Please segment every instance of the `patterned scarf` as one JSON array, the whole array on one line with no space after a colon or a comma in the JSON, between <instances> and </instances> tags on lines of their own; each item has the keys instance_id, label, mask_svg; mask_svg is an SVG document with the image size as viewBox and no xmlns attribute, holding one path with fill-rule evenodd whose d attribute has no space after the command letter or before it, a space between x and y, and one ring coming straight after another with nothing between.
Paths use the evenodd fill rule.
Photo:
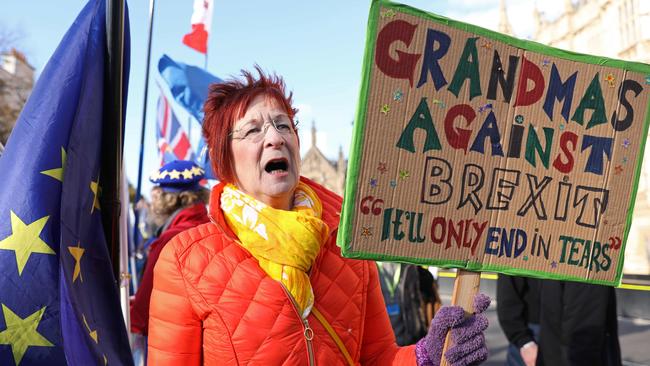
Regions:
<instances>
[{"instance_id":1,"label":"patterned scarf","mask_svg":"<svg viewBox=\"0 0 650 366\"><path fill-rule=\"evenodd\" d=\"M295 301L303 318L309 314L314 302L313 290L307 272L311 267L329 233L328 225L321 219L322 211L321 203L315 192L304 183L300 182L294 194L293 209L290 211L275 209L238 190L235 186L228 184L221 195L221 207L227 223L240 240L242 246L250 252L258 261L261 268L273 279L282 283Z\"/></svg>"}]
</instances>

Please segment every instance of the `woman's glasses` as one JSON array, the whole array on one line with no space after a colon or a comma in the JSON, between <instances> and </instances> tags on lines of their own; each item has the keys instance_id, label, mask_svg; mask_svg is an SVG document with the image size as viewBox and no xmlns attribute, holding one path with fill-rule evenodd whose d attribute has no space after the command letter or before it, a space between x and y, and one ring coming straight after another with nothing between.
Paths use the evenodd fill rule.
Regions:
<instances>
[{"instance_id":1,"label":"woman's glasses","mask_svg":"<svg viewBox=\"0 0 650 366\"><path fill-rule=\"evenodd\" d=\"M239 140L246 140L255 143L260 142L264 137L270 125L281 135L286 136L294 134L294 127L288 116L280 116L267 122L260 123L254 122L249 123L239 129L233 130L229 135L232 139Z\"/></svg>"}]
</instances>

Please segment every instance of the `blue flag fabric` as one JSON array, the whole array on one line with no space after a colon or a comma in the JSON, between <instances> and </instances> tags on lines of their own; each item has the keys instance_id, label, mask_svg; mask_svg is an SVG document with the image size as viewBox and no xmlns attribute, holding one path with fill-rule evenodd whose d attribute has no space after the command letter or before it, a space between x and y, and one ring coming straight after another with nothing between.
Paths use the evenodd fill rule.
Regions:
<instances>
[{"instance_id":1,"label":"blue flag fabric","mask_svg":"<svg viewBox=\"0 0 650 366\"><path fill-rule=\"evenodd\" d=\"M194 120L201 125L204 116L203 109L203 104L207 98L210 84L215 83L222 82L223 80L201 68L175 61L167 55L163 55L158 62L158 75L161 80L159 83L163 96L171 98L170 103L173 110L180 115L188 114ZM196 162L206 173L206 179L217 179L211 167L206 145L203 137L198 139L198 147L193 148L197 153L196 158Z\"/></svg>"},{"instance_id":2,"label":"blue flag fabric","mask_svg":"<svg viewBox=\"0 0 650 366\"><path fill-rule=\"evenodd\" d=\"M196 162L205 172L205 178L207 179L218 180L218 178L214 172L211 165L211 161L208 152L208 147L206 142L204 138L199 139L199 145L197 149L198 153L196 157Z\"/></svg>"},{"instance_id":3,"label":"blue flag fabric","mask_svg":"<svg viewBox=\"0 0 650 366\"><path fill-rule=\"evenodd\" d=\"M99 187L102 120L105 108L103 91L106 44L106 0L90 0L66 34L39 79L18 120L0 161L0 171L3 177L0 190L0 365L133 365L125 326L120 307L118 290L113 274L101 221L101 209L98 199ZM125 19L125 71L124 80L128 80L129 40L127 15Z\"/></svg>"},{"instance_id":4,"label":"blue flag fabric","mask_svg":"<svg viewBox=\"0 0 650 366\"><path fill-rule=\"evenodd\" d=\"M171 57L163 54L158 63L158 70L161 77L167 85L173 99L182 107L186 110L200 123L202 123L203 117L203 104L207 98L209 85L216 82L221 82L222 80L203 69L198 67L174 61Z\"/></svg>"}]
</instances>

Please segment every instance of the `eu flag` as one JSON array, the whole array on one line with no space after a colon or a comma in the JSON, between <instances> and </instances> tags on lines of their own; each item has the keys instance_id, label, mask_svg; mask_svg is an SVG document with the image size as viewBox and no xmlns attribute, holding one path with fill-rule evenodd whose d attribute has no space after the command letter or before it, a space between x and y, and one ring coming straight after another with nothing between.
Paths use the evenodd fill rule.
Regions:
<instances>
[{"instance_id":1,"label":"eu flag","mask_svg":"<svg viewBox=\"0 0 650 366\"><path fill-rule=\"evenodd\" d=\"M105 109L103 92L104 88L106 41L106 5L104 0L90 0L66 34L45 68L19 118L0 161L0 305L0 365L132 365L132 361L116 283L113 276L101 220L101 208L98 198L101 190L99 186L102 121ZM128 18L125 18L125 80L128 80Z\"/></svg>"}]
</instances>

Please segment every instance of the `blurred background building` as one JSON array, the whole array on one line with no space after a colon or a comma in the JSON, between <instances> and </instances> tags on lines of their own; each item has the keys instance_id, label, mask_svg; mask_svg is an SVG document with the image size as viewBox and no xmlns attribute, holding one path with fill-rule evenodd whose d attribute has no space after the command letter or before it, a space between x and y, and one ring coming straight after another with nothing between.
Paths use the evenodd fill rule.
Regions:
<instances>
[{"instance_id":1,"label":"blurred background building","mask_svg":"<svg viewBox=\"0 0 650 366\"><path fill-rule=\"evenodd\" d=\"M342 147L339 147L338 161L330 161L317 147L317 131L315 126L315 122L312 122L311 139L311 145L309 149L302 158L301 174L306 177L324 186L340 195L343 195L347 165L347 161L344 157Z\"/></svg>"}]
</instances>

